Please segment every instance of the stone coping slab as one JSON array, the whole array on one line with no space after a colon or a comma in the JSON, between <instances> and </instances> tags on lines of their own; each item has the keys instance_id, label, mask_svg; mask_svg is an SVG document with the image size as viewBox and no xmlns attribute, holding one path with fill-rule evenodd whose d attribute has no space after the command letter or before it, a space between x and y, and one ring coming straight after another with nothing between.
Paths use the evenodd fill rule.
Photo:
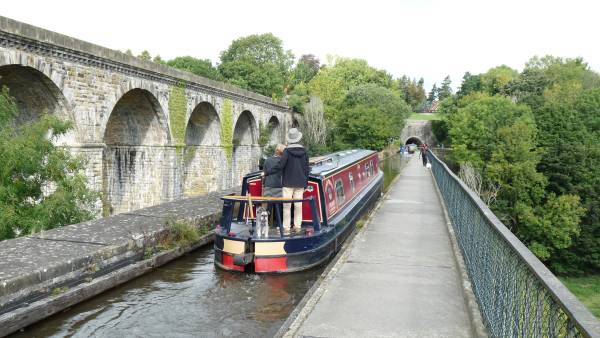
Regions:
<instances>
[{"instance_id":1,"label":"stone coping slab","mask_svg":"<svg viewBox=\"0 0 600 338\"><path fill-rule=\"evenodd\" d=\"M152 242L166 230L167 219L187 220L198 226L207 223L216 223L222 207L220 197L226 194L239 191L238 187L228 190L197 197L188 198L113 216L54 229L33 235L0 242L0 313L8 311L14 307L16 303L24 302L34 294L38 297L40 293L51 291L54 286L71 284L74 279L80 280L98 275L103 269L142 259L144 246Z\"/></svg>"}]
</instances>

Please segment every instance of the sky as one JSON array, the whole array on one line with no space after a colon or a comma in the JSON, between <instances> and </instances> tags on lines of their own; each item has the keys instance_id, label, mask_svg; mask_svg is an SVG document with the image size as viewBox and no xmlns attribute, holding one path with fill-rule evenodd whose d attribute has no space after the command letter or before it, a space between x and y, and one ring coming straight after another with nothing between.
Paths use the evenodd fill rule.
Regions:
<instances>
[{"instance_id":1,"label":"sky","mask_svg":"<svg viewBox=\"0 0 600 338\"><path fill-rule=\"evenodd\" d=\"M374 67L385 70L395 76L424 77L427 91L434 83L440 83L446 75L450 76L454 88L458 87L466 70L476 75L503 64L521 71L527 60L534 56L550 54L563 57L583 57L594 70L600 71L600 1L571 0L567 1L505 0L499 1L439 0L301 1L247 1L182 1L178 0L162 1L113 0L91 1L56 0L48 1L29 0L25 1L2 1L0 15L113 49L123 50L130 49L136 54L146 50L165 59L186 55L218 62L220 52L228 47L232 40L242 36L271 32L283 40L285 49L289 49L298 57L303 54L314 54L325 64L328 55L366 59Z\"/></svg>"}]
</instances>

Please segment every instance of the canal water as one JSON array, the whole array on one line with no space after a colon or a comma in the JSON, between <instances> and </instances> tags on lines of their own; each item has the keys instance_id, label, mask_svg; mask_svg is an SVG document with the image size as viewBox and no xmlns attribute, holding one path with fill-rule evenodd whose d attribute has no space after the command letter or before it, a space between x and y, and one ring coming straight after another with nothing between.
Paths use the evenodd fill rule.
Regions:
<instances>
[{"instance_id":1,"label":"canal water","mask_svg":"<svg viewBox=\"0 0 600 338\"><path fill-rule=\"evenodd\" d=\"M60 313L27 328L11 337L257 337L273 336L325 268L323 266L303 272L281 275L255 275L227 272L216 269L213 263L213 247L205 247L188 254L154 271L106 292L90 300L72 307ZM385 177L385 189L400 171L407 159L394 156L381 162Z\"/></svg>"}]
</instances>

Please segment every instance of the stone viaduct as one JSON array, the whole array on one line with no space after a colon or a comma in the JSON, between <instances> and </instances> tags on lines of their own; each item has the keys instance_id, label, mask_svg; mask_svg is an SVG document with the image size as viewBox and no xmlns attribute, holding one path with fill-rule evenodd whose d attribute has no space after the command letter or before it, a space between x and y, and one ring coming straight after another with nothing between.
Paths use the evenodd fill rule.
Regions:
<instances>
[{"instance_id":1,"label":"stone viaduct","mask_svg":"<svg viewBox=\"0 0 600 338\"><path fill-rule=\"evenodd\" d=\"M86 174L93 189L103 192L102 204L105 215L125 212L191 195L196 195L227 188L240 184L243 174L257 167L260 151L258 142L260 126L272 125L270 143L281 142L286 130L296 121L289 108L266 97L229 85L207 79L23 23L0 16L0 86L8 86L11 95L15 97L20 111L19 122L36 120L42 113L50 113L72 122L73 130L56 142L87 159Z\"/></svg>"}]
</instances>

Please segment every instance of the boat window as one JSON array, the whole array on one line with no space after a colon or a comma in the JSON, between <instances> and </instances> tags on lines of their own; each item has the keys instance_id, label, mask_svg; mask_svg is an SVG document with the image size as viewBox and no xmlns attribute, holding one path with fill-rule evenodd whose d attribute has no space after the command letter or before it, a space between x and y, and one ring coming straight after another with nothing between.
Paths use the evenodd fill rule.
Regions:
<instances>
[{"instance_id":1,"label":"boat window","mask_svg":"<svg viewBox=\"0 0 600 338\"><path fill-rule=\"evenodd\" d=\"M369 165L369 163L366 163L364 169L365 167L365 171L364 175L368 177L370 177L370 173L369 168L370 170Z\"/></svg>"},{"instance_id":2,"label":"boat window","mask_svg":"<svg viewBox=\"0 0 600 338\"><path fill-rule=\"evenodd\" d=\"M341 179L338 179L335 184L336 192L336 196L338 205L340 205L344 202L345 198L344 193L343 183Z\"/></svg>"},{"instance_id":3,"label":"boat window","mask_svg":"<svg viewBox=\"0 0 600 338\"><path fill-rule=\"evenodd\" d=\"M352 173L349 173L349 180L352 192L356 191L355 190L355 182L354 182Z\"/></svg>"},{"instance_id":4,"label":"boat window","mask_svg":"<svg viewBox=\"0 0 600 338\"><path fill-rule=\"evenodd\" d=\"M370 161L370 173L369 177L370 176L374 174L374 168L373 161Z\"/></svg>"},{"instance_id":5,"label":"boat window","mask_svg":"<svg viewBox=\"0 0 600 338\"><path fill-rule=\"evenodd\" d=\"M327 189L328 200L331 201L333 201L333 190L331 186L328 186Z\"/></svg>"}]
</instances>

